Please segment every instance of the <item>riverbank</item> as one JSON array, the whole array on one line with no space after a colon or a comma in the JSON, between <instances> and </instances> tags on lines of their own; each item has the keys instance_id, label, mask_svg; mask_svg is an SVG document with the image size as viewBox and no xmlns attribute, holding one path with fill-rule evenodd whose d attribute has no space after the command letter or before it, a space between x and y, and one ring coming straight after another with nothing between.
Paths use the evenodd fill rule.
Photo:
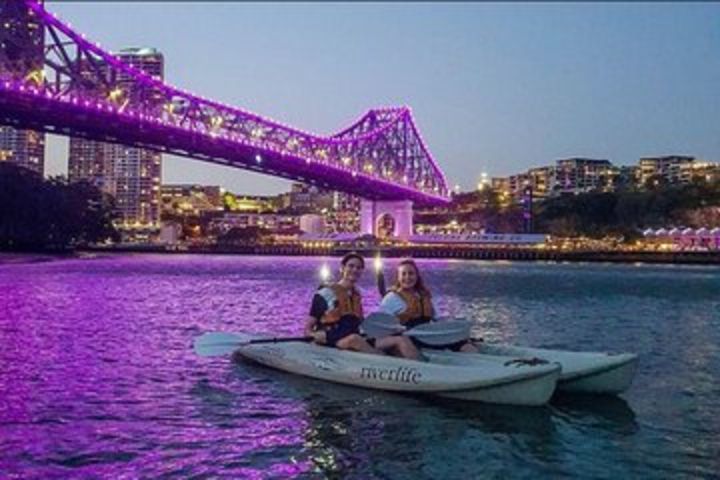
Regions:
<instances>
[{"instance_id":1,"label":"riverbank","mask_svg":"<svg viewBox=\"0 0 720 480\"><path fill-rule=\"evenodd\" d=\"M388 246L359 248L343 247L305 247L297 245L259 245L228 248L197 246L184 249L169 249L163 246L154 245L148 246L137 245L118 247L96 247L83 249L84 252L98 253L102 252L194 254L272 255L277 256L340 256L350 251L357 251L368 256L374 256L379 252L384 257L446 258L459 259L527 261L584 262L683 264L720 265L720 252L713 251L699 252L605 251L567 251L531 248L494 248L418 246Z\"/></svg>"},{"instance_id":2,"label":"riverbank","mask_svg":"<svg viewBox=\"0 0 720 480\"><path fill-rule=\"evenodd\" d=\"M90 253L80 252L74 252L0 252L0 265L7 265L31 263L36 263L47 262L65 258L80 258L87 257Z\"/></svg>"}]
</instances>

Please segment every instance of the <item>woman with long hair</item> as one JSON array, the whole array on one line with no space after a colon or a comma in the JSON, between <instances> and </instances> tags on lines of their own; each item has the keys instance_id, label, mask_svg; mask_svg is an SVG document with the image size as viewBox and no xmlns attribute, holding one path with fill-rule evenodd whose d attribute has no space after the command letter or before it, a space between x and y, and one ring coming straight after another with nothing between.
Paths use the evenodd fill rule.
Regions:
<instances>
[{"instance_id":1,"label":"woman with long hair","mask_svg":"<svg viewBox=\"0 0 720 480\"><path fill-rule=\"evenodd\" d=\"M429 290L425 284L415 261L411 259L404 259L398 264L396 280L391 288L384 296L381 302L380 310L397 317L401 324L407 328L412 328L425 323L435 321L437 310ZM440 347L458 351L473 353L478 352L478 348L469 340L464 340ZM424 343L420 340L413 338L413 342L419 347L438 348Z\"/></svg>"}]
</instances>

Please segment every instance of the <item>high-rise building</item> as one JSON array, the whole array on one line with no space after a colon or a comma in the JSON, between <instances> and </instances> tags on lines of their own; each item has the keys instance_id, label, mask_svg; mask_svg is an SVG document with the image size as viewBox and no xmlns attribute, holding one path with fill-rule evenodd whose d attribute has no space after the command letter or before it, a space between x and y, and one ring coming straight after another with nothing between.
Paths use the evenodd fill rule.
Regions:
<instances>
[{"instance_id":1,"label":"high-rise building","mask_svg":"<svg viewBox=\"0 0 720 480\"><path fill-rule=\"evenodd\" d=\"M530 185L532 181L531 176L527 173L517 173L519 174L512 175L508 177L508 189L511 196L517 199L521 198L524 188Z\"/></svg>"},{"instance_id":2,"label":"high-rise building","mask_svg":"<svg viewBox=\"0 0 720 480\"><path fill-rule=\"evenodd\" d=\"M554 167L544 166L546 167L539 167L528 169L528 175L530 178L530 185L532 188L532 195L536 198L542 199L549 196L554 174Z\"/></svg>"},{"instance_id":3,"label":"high-rise building","mask_svg":"<svg viewBox=\"0 0 720 480\"><path fill-rule=\"evenodd\" d=\"M37 21L34 13L20 0L3 0L0 4L0 77L11 78L23 78L32 81L42 81L42 72L44 60L44 30L41 23ZM44 158L45 134L3 126L0 129L0 161L9 161L34 171L42 175L44 171Z\"/></svg>"},{"instance_id":4,"label":"high-rise building","mask_svg":"<svg viewBox=\"0 0 720 480\"><path fill-rule=\"evenodd\" d=\"M160 206L161 154L156 152L135 147L107 143L71 137L68 169L70 181L88 180L115 197L119 217L118 226L121 230L131 231L157 229L160 222ZM163 55L155 49L147 48L127 48L116 54L121 60L157 79L163 79L164 63ZM131 77L121 74L118 79L117 87L123 91L131 107L142 103L144 108L150 107L154 98L149 98L135 86Z\"/></svg>"},{"instance_id":5,"label":"high-rise building","mask_svg":"<svg viewBox=\"0 0 720 480\"><path fill-rule=\"evenodd\" d=\"M612 165L610 161L605 159L573 158L557 160L554 170L554 183L552 187L553 194L557 195L562 194L578 194L593 191L611 191L613 187L613 182L618 173L618 169Z\"/></svg>"},{"instance_id":6,"label":"high-rise building","mask_svg":"<svg viewBox=\"0 0 720 480\"><path fill-rule=\"evenodd\" d=\"M699 181L712 182L720 180L720 163L717 163L695 159L695 161L681 165L681 178L684 183L695 182Z\"/></svg>"},{"instance_id":7,"label":"high-rise building","mask_svg":"<svg viewBox=\"0 0 720 480\"><path fill-rule=\"evenodd\" d=\"M501 193L510 194L510 181L508 177L493 177L491 180L491 188Z\"/></svg>"},{"instance_id":8,"label":"high-rise building","mask_svg":"<svg viewBox=\"0 0 720 480\"><path fill-rule=\"evenodd\" d=\"M659 181L661 180L670 184L679 183L687 183L690 179L690 169L687 168L696 160L693 156L674 155L669 156L649 157L640 158L639 164L640 170L639 179L641 186L646 186L649 180Z\"/></svg>"},{"instance_id":9,"label":"high-rise building","mask_svg":"<svg viewBox=\"0 0 720 480\"><path fill-rule=\"evenodd\" d=\"M332 196L332 204L331 208L327 209L324 214L325 222L325 230L334 233L345 233L358 232L360 228L360 198L354 195L342 192L334 192Z\"/></svg>"},{"instance_id":10,"label":"high-rise building","mask_svg":"<svg viewBox=\"0 0 720 480\"><path fill-rule=\"evenodd\" d=\"M44 159L45 135L36 131L26 130L18 130L11 127L0 126L0 161L8 161L36 172L42 176L44 172Z\"/></svg>"}]
</instances>

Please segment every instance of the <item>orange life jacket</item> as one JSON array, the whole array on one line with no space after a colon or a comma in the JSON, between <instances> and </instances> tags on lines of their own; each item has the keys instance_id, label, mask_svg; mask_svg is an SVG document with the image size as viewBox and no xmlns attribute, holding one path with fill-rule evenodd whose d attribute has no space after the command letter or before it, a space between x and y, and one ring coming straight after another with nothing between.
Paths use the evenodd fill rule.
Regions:
<instances>
[{"instance_id":1,"label":"orange life jacket","mask_svg":"<svg viewBox=\"0 0 720 480\"><path fill-rule=\"evenodd\" d=\"M433 308L431 300L431 295L429 291L419 292L410 292L399 289L390 289L402 298L406 306L404 310L397 315L397 316L401 323L407 323L422 318L431 318L433 315Z\"/></svg>"},{"instance_id":2,"label":"orange life jacket","mask_svg":"<svg viewBox=\"0 0 720 480\"><path fill-rule=\"evenodd\" d=\"M321 323L325 325L329 325L337 323L344 315L352 315L361 320L363 319L363 313L361 297L358 291L354 288L349 293L348 289L338 284L334 284L326 286L332 290L336 298L336 306L330 305L328 309L321 319Z\"/></svg>"}]
</instances>

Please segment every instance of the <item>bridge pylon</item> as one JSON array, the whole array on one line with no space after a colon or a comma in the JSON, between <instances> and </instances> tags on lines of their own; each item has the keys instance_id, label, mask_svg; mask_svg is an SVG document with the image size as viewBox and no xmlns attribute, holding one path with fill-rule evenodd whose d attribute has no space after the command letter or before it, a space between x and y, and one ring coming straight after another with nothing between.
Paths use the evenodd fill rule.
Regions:
<instances>
[{"instance_id":1,"label":"bridge pylon","mask_svg":"<svg viewBox=\"0 0 720 480\"><path fill-rule=\"evenodd\" d=\"M413 202L409 200L398 200L394 201L382 200L370 200L362 199L360 211L361 215L361 233L366 234L371 234L377 237L389 237L401 240L407 241L413 233Z\"/></svg>"}]
</instances>

